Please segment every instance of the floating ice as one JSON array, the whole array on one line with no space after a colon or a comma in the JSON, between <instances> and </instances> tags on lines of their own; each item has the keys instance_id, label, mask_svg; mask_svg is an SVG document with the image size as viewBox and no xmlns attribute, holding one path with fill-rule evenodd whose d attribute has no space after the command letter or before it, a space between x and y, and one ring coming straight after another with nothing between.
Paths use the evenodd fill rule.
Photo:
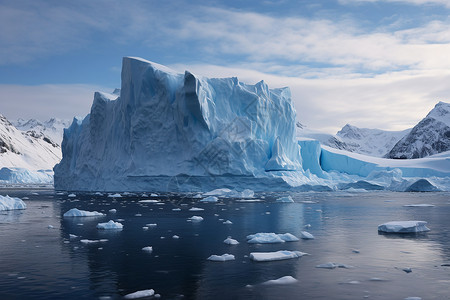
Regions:
<instances>
[{"instance_id":1,"label":"floating ice","mask_svg":"<svg viewBox=\"0 0 450 300\"><path fill-rule=\"evenodd\" d=\"M439 191L439 189L428 181L429 180L423 179L419 179L408 187L405 191L408 192L432 192Z\"/></svg>"},{"instance_id":2,"label":"floating ice","mask_svg":"<svg viewBox=\"0 0 450 300\"><path fill-rule=\"evenodd\" d=\"M257 234L248 235L247 237L248 243L255 243L259 244L272 243L282 243L287 242L298 241L299 239L295 236L289 233L282 234L268 233L255 233Z\"/></svg>"},{"instance_id":3,"label":"floating ice","mask_svg":"<svg viewBox=\"0 0 450 300\"><path fill-rule=\"evenodd\" d=\"M302 257L303 256L308 254L303 252L298 251L294 251L280 250L282 251L270 252L254 252L250 253L250 259L261 262L268 261L274 261L283 260Z\"/></svg>"},{"instance_id":4,"label":"floating ice","mask_svg":"<svg viewBox=\"0 0 450 300\"><path fill-rule=\"evenodd\" d=\"M115 209L110 209L109 212L112 213L117 213L117 210Z\"/></svg>"},{"instance_id":5,"label":"floating ice","mask_svg":"<svg viewBox=\"0 0 450 300\"><path fill-rule=\"evenodd\" d=\"M283 277L276 279L272 280L268 280L268 281L261 283L264 285L279 285L290 284L298 282L298 280L291 276L283 276Z\"/></svg>"},{"instance_id":6,"label":"floating ice","mask_svg":"<svg viewBox=\"0 0 450 300\"><path fill-rule=\"evenodd\" d=\"M21 210L26 209L27 206L26 205L20 198L10 197L8 195L6 196L1 196L0 194L0 211L17 210Z\"/></svg>"},{"instance_id":7,"label":"floating ice","mask_svg":"<svg viewBox=\"0 0 450 300\"><path fill-rule=\"evenodd\" d=\"M153 249L152 246L145 246L147 247L143 247L142 250L143 251L148 253L152 253Z\"/></svg>"},{"instance_id":8,"label":"floating ice","mask_svg":"<svg viewBox=\"0 0 450 300\"><path fill-rule=\"evenodd\" d=\"M158 197L159 195L155 193L151 193L151 195L149 196L154 197Z\"/></svg>"},{"instance_id":9,"label":"floating ice","mask_svg":"<svg viewBox=\"0 0 450 300\"><path fill-rule=\"evenodd\" d=\"M81 239L80 242L84 244L92 244L103 243L108 241L108 239L91 240L88 239Z\"/></svg>"},{"instance_id":10,"label":"floating ice","mask_svg":"<svg viewBox=\"0 0 450 300\"><path fill-rule=\"evenodd\" d=\"M214 203L218 201L218 198L215 196L208 196L208 197L201 200L199 201L201 202L205 202Z\"/></svg>"},{"instance_id":11,"label":"floating ice","mask_svg":"<svg viewBox=\"0 0 450 300\"><path fill-rule=\"evenodd\" d=\"M149 290L145 290L137 291L133 293L128 294L124 296L124 299L136 299L140 298L149 297L153 296L155 293L153 289L147 289Z\"/></svg>"},{"instance_id":12,"label":"floating ice","mask_svg":"<svg viewBox=\"0 0 450 300\"><path fill-rule=\"evenodd\" d=\"M409 204L405 205L402 206L406 207L435 207L435 205L429 204Z\"/></svg>"},{"instance_id":13,"label":"floating ice","mask_svg":"<svg viewBox=\"0 0 450 300\"><path fill-rule=\"evenodd\" d=\"M304 239L314 239L315 237L310 233L306 231L301 231L301 238Z\"/></svg>"},{"instance_id":14,"label":"floating ice","mask_svg":"<svg viewBox=\"0 0 450 300\"><path fill-rule=\"evenodd\" d=\"M111 220L110 221L105 223L101 223L97 224L97 229L112 230L119 230L123 229L123 225L122 224L118 222L113 222L115 221Z\"/></svg>"},{"instance_id":15,"label":"floating ice","mask_svg":"<svg viewBox=\"0 0 450 300\"><path fill-rule=\"evenodd\" d=\"M190 211L204 211L204 209L202 208L193 207L188 210Z\"/></svg>"},{"instance_id":16,"label":"floating ice","mask_svg":"<svg viewBox=\"0 0 450 300\"><path fill-rule=\"evenodd\" d=\"M199 216L193 216L187 219L190 220L193 222L200 222L204 220L203 217Z\"/></svg>"},{"instance_id":17,"label":"floating ice","mask_svg":"<svg viewBox=\"0 0 450 300\"><path fill-rule=\"evenodd\" d=\"M378 231L389 233L410 233L425 232L430 230L430 229L426 227L427 222L425 221L394 221L386 223L385 223L378 226Z\"/></svg>"},{"instance_id":18,"label":"floating ice","mask_svg":"<svg viewBox=\"0 0 450 300\"><path fill-rule=\"evenodd\" d=\"M420 297L406 297L408 298L404 298L404 300L422 300L422 298Z\"/></svg>"},{"instance_id":19,"label":"floating ice","mask_svg":"<svg viewBox=\"0 0 450 300\"><path fill-rule=\"evenodd\" d=\"M254 196L254 191L250 189L246 189L241 192L240 192L226 188L219 188L221 189L216 189L208 192L203 195L206 196L215 196L225 198L253 198Z\"/></svg>"},{"instance_id":20,"label":"floating ice","mask_svg":"<svg viewBox=\"0 0 450 300\"><path fill-rule=\"evenodd\" d=\"M174 239L178 239L181 238L177 235L173 235L172 238Z\"/></svg>"},{"instance_id":21,"label":"floating ice","mask_svg":"<svg viewBox=\"0 0 450 300\"><path fill-rule=\"evenodd\" d=\"M235 260L235 256L230 254L224 254L222 255L211 255L211 256L207 258L207 260L214 261L222 262L227 261Z\"/></svg>"},{"instance_id":22,"label":"floating ice","mask_svg":"<svg viewBox=\"0 0 450 300\"><path fill-rule=\"evenodd\" d=\"M69 198L73 198L76 197L76 194L72 193L68 195Z\"/></svg>"},{"instance_id":23,"label":"floating ice","mask_svg":"<svg viewBox=\"0 0 450 300\"><path fill-rule=\"evenodd\" d=\"M150 223L145 225L148 227L155 227L158 225L155 223Z\"/></svg>"},{"instance_id":24,"label":"floating ice","mask_svg":"<svg viewBox=\"0 0 450 300\"><path fill-rule=\"evenodd\" d=\"M113 198L119 198L123 196L118 193L114 193L116 194L109 194L108 197Z\"/></svg>"},{"instance_id":25,"label":"floating ice","mask_svg":"<svg viewBox=\"0 0 450 300\"><path fill-rule=\"evenodd\" d=\"M234 224L229 220L226 220L226 221L222 223L228 225Z\"/></svg>"},{"instance_id":26,"label":"floating ice","mask_svg":"<svg viewBox=\"0 0 450 300\"><path fill-rule=\"evenodd\" d=\"M286 196L276 199L276 202L289 203L293 203L294 201L290 195L288 196Z\"/></svg>"},{"instance_id":27,"label":"floating ice","mask_svg":"<svg viewBox=\"0 0 450 300\"><path fill-rule=\"evenodd\" d=\"M316 265L316 268L333 269L338 268L342 268L349 269L354 267L349 265L344 264L329 262L327 263Z\"/></svg>"},{"instance_id":28,"label":"floating ice","mask_svg":"<svg viewBox=\"0 0 450 300\"><path fill-rule=\"evenodd\" d=\"M224 240L224 243L230 245L236 245L240 243L236 240L231 238L232 237L226 237L228 238Z\"/></svg>"},{"instance_id":29,"label":"floating ice","mask_svg":"<svg viewBox=\"0 0 450 300\"><path fill-rule=\"evenodd\" d=\"M172 211L181 211L181 208L173 208Z\"/></svg>"},{"instance_id":30,"label":"floating ice","mask_svg":"<svg viewBox=\"0 0 450 300\"><path fill-rule=\"evenodd\" d=\"M72 208L63 215L65 217L93 217L104 216L104 214L96 211L88 211L80 210L76 208Z\"/></svg>"},{"instance_id":31,"label":"floating ice","mask_svg":"<svg viewBox=\"0 0 450 300\"><path fill-rule=\"evenodd\" d=\"M150 199L146 199L138 201L140 203L159 203L159 202L158 200Z\"/></svg>"}]
</instances>

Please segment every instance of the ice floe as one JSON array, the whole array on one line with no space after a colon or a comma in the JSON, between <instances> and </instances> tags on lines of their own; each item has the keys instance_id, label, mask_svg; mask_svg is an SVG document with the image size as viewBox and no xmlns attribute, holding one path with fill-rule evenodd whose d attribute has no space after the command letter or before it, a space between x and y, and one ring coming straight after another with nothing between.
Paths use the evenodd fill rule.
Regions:
<instances>
[{"instance_id":1,"label":"ice floe","mask_svg":"<svg viewBox=\"0 0 450 300\"><path fill-rule=\"evenodd\" d=\"M1 196L0 194L0 211L17 210L21 210L26 209L27 206L26 205L20 198L5 196Z\"/></svg>"},{"instance_id":2,"label":"ice floe","mask_svg":"<svg viewBox=\"0 0 450 300\"><path fill-rule=\"evenodd\" d=\"M349 265L344 264L329 262L327 263L316 265L316 268L333 269L338 268L342 268L349 269L354 267Z\"/></svg>"},{"instance_id":3,"label":"ice floe","mask_svg":"<svg viewBox=\"0 0 450 300\"><path fill-rule=\"evenodd\" d=\"M236 245L240 243L236 240L231 238L232 237L226 237L228 238L224 240L224 243L230 245Z\"/></svg>"},{"instance_id":4,"label":"ice floe","mask_svg":"<svg viewBox=\"0 0 450 300\"><path fill-rule=\"evenodd\" d=\"M95 217L104 216L105 214L95 211L88 211L80 210L76 208L72 208L63 215L65 217Z\"/></svg>"},{"instance_id":5,"label":"ice floe","mask_svg":"<svg viewBox=\"0 0 450 300\"><path fill-rule=\"evenodd\" d=\"M204 211L204 209L203 208L193 207L188 210L190 211Z\"/></svg>"},{"instance_id":6,"label":"ice floe","mask_svg":"<svg viewBox=\"0 0 450 300\"><path fill-rule=\"evenodd\" d=\"M147 247L143 247L142 250L143 251L147 253L152 253L153 251L153 250L152 246L145 246Z\"/></svg>"},{"instance_id":7,"label":"ice floe","mask_svg":"<svg viewBox=\"0 0 450 300\"><path fill-rule=\"evenodd\" d=\"M207 196L209 197L200 200L200 202L204 202L213 203L218 202L218 197L214 196Z\"/></svg>"},{"instance_id":8,"label":"ice floe","mask_svg":"<svg viewBox=\"0 0 450 300\"><path fill-rule=\"evenodd\" d=\"M124 296L124 299L136 299L141 298L154 296L155 295L155 291L152 289L147 289L149 290L145 290L137 291L133 293L128 294Z\"/></svg>"},{"instance_id":9,"label":"ice floe","mask_svg":"<svg viewBox=\"0 0 450 300\"><path fill-rule=\"evenodd\" d=\"M435 205L431 204L409 204L405 205L402 206L406 207L435 207Z\"/></svg>"},{"instance_id":10,"label":"ice floe","mask_svg":"<svg viewBox=\"0 0 450 300\"><path fill-rule=\"evenodd\" d=\"M111 220L105 223L98 223L96 227L98 228L96 229L113 230L119 230L123 229L123 225L122 224L118 222L113 222L115 221Z\"/></svg>"},{"instance_id":11,"label":"ice floe","mask_svg":"<svg viewBox=\"0 0 450 300\"><path fill-rule=\"evenodd\" d=\"M248 235L247 237L248 243L253 244L259 244L276 243L280 243L298 241L299 239L295 236L289 233L282 234L268 233L255 233L257 234Z\"/></svg>"},{"instance_id":12,"label":"ice floe","mask_svg":"<svg viewBox=\"0 0 450 300\"><path fill-rule=\"evenodd\" d=\"M109 194L108 197L111 198L118 198L122 197L122 195L118 193L114 193L116 194Z\"/></svg>"},{"instance_id":13,"label":"ice floe","mask_svg":"<svg viewBox=\"0 0 450 300\"><path fill-rule=\"evenodd\" d=\"M250 253L250 259L260 262L270 261L274 261L290 259L302 257L303 256L308 254L306 253L298 251L297 251L279 250L281 251L269 252L254 252Z\"/></svg>"},{"instance_id":14,"label":"ice floe","mask_svg":"<svg viewBox=\"0 0 450 300\"><path fill-rule=\"evenodd\" d=\"M199 216L193 216L187 219L193 222L200 222L204 220L203 217Z\"/></svg>"},{"instance_id":15,"label":"ice floe","mask_svg":"<svg viewBox=\"0 0 450 300\"><path fill-rule=\"evenodd\" d=\"M301 231L301 238L304 239L314 239L315 237L310 233L306 231Z\"/></svg>"},{"instance_id":16,"label":"ice floe","mask_svg":"<svg viewBox=\"0 0 450 300\"><path fill-rule=\"evenodd\" d=\"M281 197L277 199L276 198L276 202L287 203L293 203L294 201L291 196L283 196L285 197Z\"/></svg>"},{"instance_id":17,"label":"ice floe","mask_svg":"<svg viewBox=\"0 0 450 300\"><path fill-rule=\"evenodd\" d=\"M234 224L229 220L226 220L226 221L222 223L228 225Z\"/></svg>"},{"instance_id":18,"label":"ice floe","mask_svg":"<svg viewBox=\"0 0 450 300\"><path fill-rule=\"evenodd\" d=\"M231 254L225 254L221 255L212 255L207 258L207 260L214 261L223 262L228 261L235 260L235 256Z\"/></svg>"},{"instance_id":19,"label":"ice floe","mask_svg":"<svg viewBox=\"0 0 450 300\"><path fill-rule=\"evenodd\" d=\"M84 244L92 244L103 243L108 242L108 239L103 239L93 240L85 239L81 239L80 242Z\"/></svg>"},{"instance_id":20,"label":"ice floe","mask_svg":"<svg viewBox=\"0 0 450 300\"><path fill-rule=\"evenodd\" d=\"M283 276L283 277L276 279L272 280L268 280L268 281L261 283L264 285L279 285L290 284L298 282L298 280L291 276Z\"/></svg>"},{"instance_id":21,"label":"ice floe","mask_svg":"<svg viewBox=\"0 0 450 300\"><path fill-rule=\"evenodd\" d=\"M425 221L391 221L393 222L389 222L379 225L378 227L378 231L389 233L413 233L430 231L430 229L426 226L427 222Z\"/></svg>"}]
</instances>

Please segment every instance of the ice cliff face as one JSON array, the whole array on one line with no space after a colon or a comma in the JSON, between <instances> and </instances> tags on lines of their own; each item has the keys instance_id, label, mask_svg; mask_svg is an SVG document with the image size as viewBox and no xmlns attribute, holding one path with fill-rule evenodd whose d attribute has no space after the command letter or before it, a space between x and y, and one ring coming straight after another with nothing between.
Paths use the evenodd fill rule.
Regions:
<instances>
[{"instance_id":1,"label":"ice cliff face","mask_svg":"<svg viewBox=\"0 0 450 300\"><path fill-rule=\"evenodd\" d=\"M420 121L411 131L411 132L399 141L386 156L388 158L405 159L420 158L432 155L450 150L450 103L439 102L428 114L425 118Z\"/></svg>"},{"instance_id":2,"label":"ice cliff face","mask_svg":"<svg viewBox=\"0 0 450 300\"><path fill-rule=\"evenodd\" d=\"M90 114L82 120L75 119L71 126L65 131L62 145L63 159L55 168L55 189L88 190L144 190L152 187L163 178L184 174L189 177L209 178L216 177L269 177L278 172L301 171L300 148L295 139L295 111L291 102L289 88L271 89L262 81L254 85L243 84L236 78L212 79L198 77L187 71L181 74L160 65L137 58L125 57L123 61L120 97L96 92ZM171 189L166 186L159 186L159 190Z\"/></svg>"}]
</instances>

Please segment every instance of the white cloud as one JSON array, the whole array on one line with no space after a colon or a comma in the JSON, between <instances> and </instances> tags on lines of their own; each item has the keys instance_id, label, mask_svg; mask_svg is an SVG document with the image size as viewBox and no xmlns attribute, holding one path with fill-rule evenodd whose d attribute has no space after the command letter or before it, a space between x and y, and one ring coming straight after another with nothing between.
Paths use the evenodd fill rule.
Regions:
<instances>
[{"instance_id":1,"label":"white cloud","mask_svg":"<svg viewBox=\"0 0 450 300\"><path fill-rule=\"evenodd\" d=\"M113 92L107 88L91 85L69 84L28 86L26 85L18 85L0 84L0 103L2 103L2 109L1 113L11 120L19 118L36 118L42 120L46 120L52 117L56 117L64 119L71 119L75 116L83 117L89 113L95 91Z\"/></svg>"},{"instance_id":2,"label":"white cloud","mask_svg":"<svg viewBox=\"0 0 450 300\"><path fill-rule=\"evenodd\" d=\"M450 2L447 0L340 0L338 1L342 4L360 3L364 3L371 2L369 3L378 2L382 2L401 3L417 5L441 5L450 8Z\"/></svg>"}]
</instances>

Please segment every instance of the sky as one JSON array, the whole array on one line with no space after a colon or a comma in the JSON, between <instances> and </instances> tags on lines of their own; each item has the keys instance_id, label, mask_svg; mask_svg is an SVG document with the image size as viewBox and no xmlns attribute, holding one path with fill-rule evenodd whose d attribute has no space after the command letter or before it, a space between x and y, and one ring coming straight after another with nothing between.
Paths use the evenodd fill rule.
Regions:
<instances>
[{"instance_id":1,"label":"sky","mask_svg":"<svg viewBox=\"0 0 450 300\"><path fill-rule=\"evenodd\" d=\"M240 81L251 84L264 80L272 88L289 86L297 113L297 120L311 129L334 134L347 123L360 127L390 130L401 130L412 127L424 117L439 101L450 102L450 0L257 0L162 1L80 0L75 1L55 0L0 0L0 113L12 120L19 118L35 118L43 120L53 117L67 119L88 115L95 91L111 92L120 85L121 60L125 56L136 56L165 65L179 72L190 71L199 76L216 77L237 76Z\"/></svg>"}]
</instances>

